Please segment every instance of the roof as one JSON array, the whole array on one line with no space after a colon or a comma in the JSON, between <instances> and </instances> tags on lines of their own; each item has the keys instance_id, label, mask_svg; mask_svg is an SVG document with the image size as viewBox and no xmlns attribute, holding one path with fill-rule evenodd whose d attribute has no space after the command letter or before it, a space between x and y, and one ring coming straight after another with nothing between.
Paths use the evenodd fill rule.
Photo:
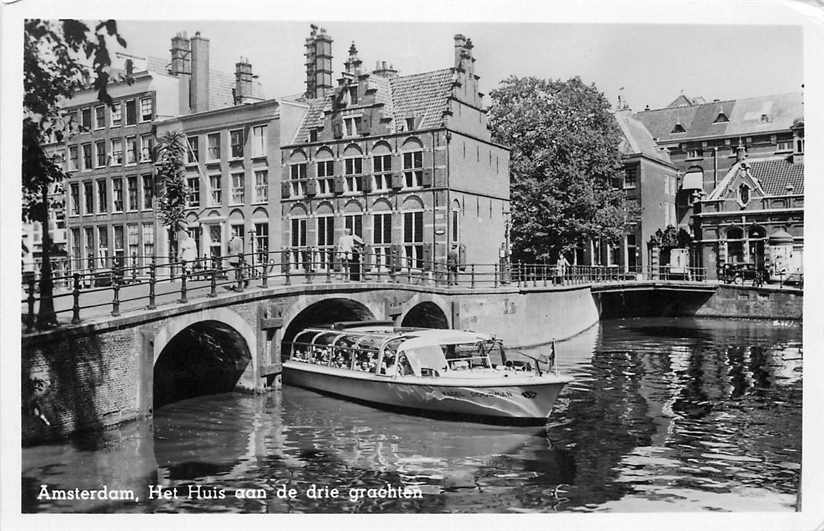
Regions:
<instances>
[{"instance_id":1,"label":"roof","mask_svg":"<svg viewBox=\"0 0 824 531\"><path fill-rule=\"evenodd\" d=\"M658 147L648 129L638 120L633 117L630 111L620 111L615 113L615 117L623 136L619 149L623 155L642 155L647 157L667 164L671 164L671 160L668 152Z\"/></svg>"},{"instance_id":2,"label":"roof","mask_svg":"<svg viewBox=\"0 0 824 531\"><path fill-rule=\"evenodd\" d=\"M708 196L707 200L717 200L723 198L726 190L735 179L738 172L746 171L749 176L753 178L766 196L778 196L792 194L803 194L804 190L803 175L804 166L803 162L792 162L790 157L779 158L774 157L761 159L746 159L733 165L719 184ZM786 189L789 184L793 187L791 193Z\"/></svg>"},{"instance_id":3,"label":"roof","mask_svg":"<svg viewBox=\"0 0 824 531\"><path fill-rule=\"evenodd\" d=\"M405 118L418 118L416 128L423 129L438 127L442 124L443 114L448 108L448 101L454 85L455 73L453 67L438 70L405 76L390 78L373 75L368 78L369 88L375 89L375 102L383 105L384 116L391 118L390 128L391 132L400 132ZM330 97L312 99L298 98L294 100L307 104L309 109L301 125L298 129L294 143L308 142L310 129L323 127L326 112L332 110Z\"/></svg>"},{"instance_id":4,"label":"roof","mask_svg":"<svg viewBox=\"0 0 824 531\"><path fill-rule=\"evenodd\" d=\"M783 94L704 103L644 111L634 114L635 118L642 122L658 142L721 136L749 135L780 130L789 130L795 120L803 117L802 92L792 92ZM686 132L678 133L673 131L677 123L682 125ZM728 121L716 120L722 112Z\"/></svg>"},{"instance_id":5,"label":"roof","mask_svg":"<svg viewBox=\"0 0 824 531\"><path fill-rule=\"evenodd\" d=\"M234 105L233 89L235 88L235 75L224 71L210 69L209 74L209 110L218 109ZM146 60L148 70L166 75L169 75L170 60L161 58L149 56ZM253 86L253 95L261 99L265 99L262 90L262 85L257 81Z\"/></svg>"}]
</instances>

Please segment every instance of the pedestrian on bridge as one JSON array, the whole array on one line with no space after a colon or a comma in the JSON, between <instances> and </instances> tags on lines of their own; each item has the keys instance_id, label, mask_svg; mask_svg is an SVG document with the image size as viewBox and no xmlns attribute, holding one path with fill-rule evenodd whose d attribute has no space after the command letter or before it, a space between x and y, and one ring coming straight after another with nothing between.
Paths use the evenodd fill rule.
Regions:
<instances>
[{"instance_id":1,"label":"pedestrian on bridge","mask_svg":"<svg viewBox=\"0 0 824 531\"><path fill-rule=\"evenodd\" d=\"M183 237L179 244L178 253L178 259L182 264L183 273L187 275L191 274L197 258L197 246L195 241L188 232L183 232Z\"/></svg>"},{"instance_id":2,"label":"pedestrian on bridge","mask_svg":"<svg viewBox=\"0 0 824 531\"><path fill-rule=\"evenodd\" d=\"M346 228L344 233L341 237L338 244L338 249L339 255L344 267L345 277L351 280L360 280L359 255L359 249L363 247L364 243L362 239L357 235L353 235L352 229Z\"/></svg>"},{"instance_id":3,"label":"pedestrian on bridge","mask_svg":"<svg viewBox=\"0 0 824 531\"><path fill-rule=\"evenodd\" d=\"M236 289L240 290L242 288L241 283L241 262L243 251L243 241L237 234L233 234L228 243L228 261L231 268L235 270L236 278ZM243 283L248 286L248 280Z\"/></svg>"},{"instance_id":4,"label":"pedestrian on bridge","mask_svg":"<svg viewBox=\"0 0 824 531\"><path fill-rule=\"evenodd\" d=\"M557 260L556 265L556 284L563 285L567 269L570 265L563 253L559 251Z\"/></svg>"},{"instance_id":5,"label":"pedestrian on bridge","mask_svg":"<svg viewBox=\"0 0 824 531\"><path fill-rule=\"evenodd\" d=\"M453 243L447 255L447 278L449 286L458 285L458 267L459 261L458 244Z\"/></svg>"}]
</instances>

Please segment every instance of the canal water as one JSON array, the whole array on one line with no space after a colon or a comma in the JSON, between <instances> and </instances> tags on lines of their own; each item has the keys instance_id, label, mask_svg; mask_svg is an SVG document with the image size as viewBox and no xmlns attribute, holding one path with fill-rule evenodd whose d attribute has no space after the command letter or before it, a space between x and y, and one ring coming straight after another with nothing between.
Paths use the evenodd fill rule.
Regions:
<instances>
[{"instance_id":1,"label":"canal water","mask_svg":"<svg viewBox=\"0 0 824 531\"><path fill-rule=\"evenodd\" d=\"M377 512L726 511L795 511L801 473L802 327L785 323L688 319L628 319L603 322L580 335L557 345L560 368L577 379L565 389L546 429L496 426L421 418L382 411L293 388L262 396L231 394L200 397L159 408L153 422L133 423L105 433L22 450L23 512ZM137 500L46 500L41 485L54 489L114 489L134 492ZM162 486L168 498L148 500L149 489Z\"/></svg>"}]
</instances>

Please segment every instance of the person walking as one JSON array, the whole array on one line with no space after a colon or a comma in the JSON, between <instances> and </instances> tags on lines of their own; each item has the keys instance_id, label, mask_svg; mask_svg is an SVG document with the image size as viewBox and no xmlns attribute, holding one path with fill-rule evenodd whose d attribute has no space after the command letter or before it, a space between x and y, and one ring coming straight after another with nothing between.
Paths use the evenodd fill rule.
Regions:
<instances>
[{"instance_id":1,"label":"person walking","mask_svg":"<svg viewBox=\"0 0 824 531\"><path fill-rule=\"evenodd\" d=\"M236 280L236 285L235 289L239 290L242 288L241 283L241 272L240 268L241 264L241 258L243 251L243 241L237 234L233 234L228 243L228 262L231 268L235 270Z\"/></svg>"},{"instance_id":2,"label":"person walking","mask_svg":"<svg viewBox=\"0 0 824 531\"><path fill-rule=\"evenodd\" d=\"M449 286L458 285L458 267L459 261L458 244L453 243L447 255L447 278Z\"/></svg>"},{"instance_id":3,"label":"person walking","mask_svg":"<svg viewBox=\"0 0 824 531\"><path fill-rule=\"evenodd\" d=\"M355 259L356 245L358 249L364 245L363 240L358 236L352 234L351 228L346 228L344 233L339 240L338 247L339 256L344 268L344 278L352 280L359 280L359 271L358 264Z\"/></svg>"},{"instance_id":4,"label":"person walking","mask_svg":"<svg viewBox=\"0 0 824 531\"><path fill-rule=\"evenodd\" d=\"M563 253L559 251L557 260L556 265L556 274L557 284L562 285L564 282L565 277L567 268L570 265Z\"/></svg>"},{"instance_id":5,"label":"person walking","mask_svg":"<svg viewBox=\"0 0 824 531\"><path fill-rule=\"evenodd\" d=\"M178 259L182 264L184 274L189 275L192 273L197 257L197 246L195 241L188 232L183 232L183 237L178 246Z\"/></svg>"}]
</instances>

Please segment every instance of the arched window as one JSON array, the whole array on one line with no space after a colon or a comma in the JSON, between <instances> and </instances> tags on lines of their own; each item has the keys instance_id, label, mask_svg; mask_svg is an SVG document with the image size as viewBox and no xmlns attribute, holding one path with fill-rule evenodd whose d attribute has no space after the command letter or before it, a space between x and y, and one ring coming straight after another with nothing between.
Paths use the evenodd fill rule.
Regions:
<instances>
[{"instance_id":1,"label":"arched window","mask_svg":"<svg viewBox=\"0 0 824 531\"><path fill-rule=\"evenodd\" d=\"M417 188L422 186L423 164L423 147L421 143L414 139L408 139L403 146L403 157L404 187L409 188Z\"/></svg>"},{"instance_id":2,"label":"arched window","mask_svg":"<svg viewBox=\"0 0 824 531\"><path fill-rule=\"evenodd\" d=\"M750 199L750 188L747 184L743 183L738 187L738 200L741 206L745 206L749 203Z\"/></svg>"},{"instance_id":3,"label":"arched window","mask_svg":"<svg viewBox=\"0 0 824 531\"><path fill-rule=\"evenodd\" d=\"M357 146L351 145L344 150L344 165L345 187L345 192L350 193L356 193L363 190L362 182L363 164L363 154Z\"/></svg>"}]
</instances>

